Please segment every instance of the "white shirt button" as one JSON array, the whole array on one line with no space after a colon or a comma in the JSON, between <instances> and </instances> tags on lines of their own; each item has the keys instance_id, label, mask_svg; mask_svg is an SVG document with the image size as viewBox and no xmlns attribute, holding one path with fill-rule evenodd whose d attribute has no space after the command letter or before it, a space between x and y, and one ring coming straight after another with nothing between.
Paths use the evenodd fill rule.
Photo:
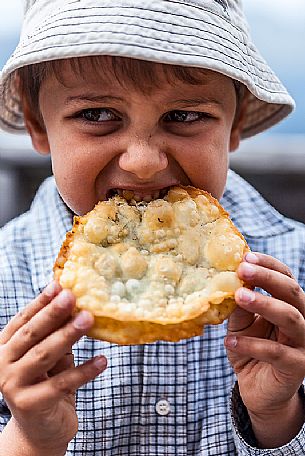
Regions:
<instances>
[{"instance_id":1,"label":"white shirt button","mask_svg":"<svg viewBox=\"0 0 305 456\"><path fill-rule=\"evenodd\" d=\"M168 415L170 411L170 405L168 401L164 399L162 399L157 402L155 407L156 411L159 415L164 416Z\"/></svg>"}]
</instances>

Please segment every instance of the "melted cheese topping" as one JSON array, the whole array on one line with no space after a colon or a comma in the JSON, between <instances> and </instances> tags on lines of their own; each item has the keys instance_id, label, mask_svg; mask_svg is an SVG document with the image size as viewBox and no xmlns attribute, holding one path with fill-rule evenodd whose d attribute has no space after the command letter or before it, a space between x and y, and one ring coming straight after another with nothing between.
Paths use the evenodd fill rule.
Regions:
<instances>
[{"instance_id":1,"label":"melted cheese topping","mask_svg":"<svg viewBox=\"0 0 305 456\"><path fill-rule=\"evenodd\" d=\"M162 324L173 324L194 318L209 309L211 305L220 304L227 298L232 298L236 289L243 285L235 272L242 258L246 248L246 243L219 204L212 197L200 194L193 198L182 187L174 187L169 192L165 199L159 199L146 204L142 202L131 205L122 197L116 196L109 200L98 203L94 209L85 216L76 218L67 258L60 276L60 282L63 288L70 288L77 298L77 307L88 309L98 316L110 317L117 320L149 321ZM227 316L220 316L221 321Z\"/></svg>"}]
</instances>

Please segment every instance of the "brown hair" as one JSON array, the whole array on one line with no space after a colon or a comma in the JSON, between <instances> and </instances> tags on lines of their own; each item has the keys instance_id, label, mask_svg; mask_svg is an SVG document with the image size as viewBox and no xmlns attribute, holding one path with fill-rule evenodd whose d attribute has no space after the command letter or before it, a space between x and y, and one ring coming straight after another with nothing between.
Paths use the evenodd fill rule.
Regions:
<instances>
[{"instance_id":1,"label":"brown hair","mask_svg":"<svg viewBox=\"0 0 305 456\"><path fill-rule=\"evenodd\" d=\"M153 88L161 88L161 82L156 68L161 67L164 75L167 81L173 85L176 80L195 85L202 83L202 75L206 74L207 70L201 68L178 66L180 65L169 65L147 61L117 56L88 56L86 57L78 57L66 59L65 63L69 64L72 71L76 74L82 77L91 72L99 75L101 79L110 73L112 77L116 78L122 85L136 87L144 93L148 93ZM42 121L39 105L39 93L41 85L46 78L52 74L65 86L65 81L62 60L53 60L30 65L17 69L14 75L18 81L20 97L26 99L30 107L30 109L37 113L38 117ZM241 100L244 92L243 88L244 86L237 81L233 80L237 96L237 105L239 106Z\"/></svg>"}]
</instances>

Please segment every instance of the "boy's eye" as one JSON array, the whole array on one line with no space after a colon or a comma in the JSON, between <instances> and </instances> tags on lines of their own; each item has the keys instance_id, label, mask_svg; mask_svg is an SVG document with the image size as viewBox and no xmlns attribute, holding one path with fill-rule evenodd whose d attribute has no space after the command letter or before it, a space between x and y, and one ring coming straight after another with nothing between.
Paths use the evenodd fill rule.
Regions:
<instances>
[{"instance_id":1,"label":"boy's eye","mask_svg":"<svg viewBox=\"0 0 305 456\"><path fill-rule=\"evenodd\" d=\"M87 109L83 110L80 114L80 117L90 122L105 122L109 121L120 120L120 118L116 115L109 109L105 108L90 108L92 109Z\"/></svg>"},{"instance_id":2,"label":"boy's eye","mask_svg":"<svg viewBox=\"0 0 305 456\"><path fill-rule=\"evenodd\" d=\"M164 117L164 121L167 122L182 122L189 123L201 120L206 118L210 116L202 112L192 111L188 111L176 110L174 111L168 112Z\"/></svg>"}]
</instances>

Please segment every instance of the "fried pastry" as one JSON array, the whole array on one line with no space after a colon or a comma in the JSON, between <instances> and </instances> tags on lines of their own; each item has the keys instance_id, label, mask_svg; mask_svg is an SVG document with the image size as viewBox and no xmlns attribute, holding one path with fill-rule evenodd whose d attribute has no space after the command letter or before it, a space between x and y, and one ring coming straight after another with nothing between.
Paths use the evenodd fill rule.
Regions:
<instances>
[{"instance_id":1,"label":"fried pastry","mask_svg":"<svg viewBox=\"0 0 305 456\"><path fill-rule=\"evenodd\" d=\"M94 315L95 323L88 336L119 344L144 344L158 340L177 341L202 334L204 325L222 323L235 308L234 292L243 284L236 272L245 252L249 250L246 242L217 200L208 193L190 186L176 186L170 188L164 197L148 202L135 202L132 192L123 192L124 196L116 195L106 201L99 202L92 211L81 217L75 217L72 230L67 234L54 266L54 275L63 288L71 289L76 297L76 310L87 309Z\"/></svg>"}]
</instances>

